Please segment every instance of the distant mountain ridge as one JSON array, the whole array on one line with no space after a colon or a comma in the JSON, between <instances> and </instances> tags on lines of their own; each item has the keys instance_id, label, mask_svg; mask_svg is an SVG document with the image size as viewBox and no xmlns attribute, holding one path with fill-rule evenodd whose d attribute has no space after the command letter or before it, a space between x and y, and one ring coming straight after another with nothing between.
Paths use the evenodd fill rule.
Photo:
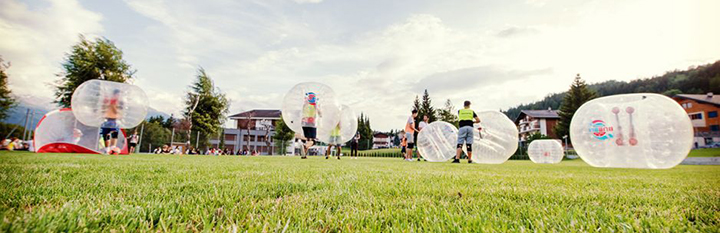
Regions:
<instances>
[{"instance_id":1,"label":"distant mountain ridge","mask_svg":"<svg viewBox=\"0 0 720 233\"><path fill-rule=\"evenodd\" d=\"M713 63L690 68L681 71L677 70L667 72L663 75L650 78L638 79L627 82L612 80L588 85L589 88L597 92L599 96L604 96L629 93L657 93L672 96L678 94L705 94L709 92L720 93L720 60ZM522 110L541 110L550 108L558 110L566 93L565 92L549 94L543 100L510 108L504 112L510 119L515 120Z\"/></svg>"},{"instance_id":2,"label":"distant mountain ridge","mask_svg":"<svg viewBox=\"0 0 720 233\"><path fill-rule=\"evenodd\" d=\"M39 97L30 95L16 95L15 98L17 101L17 106L10 110L11 111L7 118L1 121L10 124L16 124L22 126L24 125L27 112L28 109L35 112L33 117L29 121L30 128L34 128L39 120L47 113L53 110L60 109L56 104L52 103L52 99ZM169 117L169 114L159 111L149 106L148 111L147 118L158 116L165 118Z\"/></svg>"}]
</instances>

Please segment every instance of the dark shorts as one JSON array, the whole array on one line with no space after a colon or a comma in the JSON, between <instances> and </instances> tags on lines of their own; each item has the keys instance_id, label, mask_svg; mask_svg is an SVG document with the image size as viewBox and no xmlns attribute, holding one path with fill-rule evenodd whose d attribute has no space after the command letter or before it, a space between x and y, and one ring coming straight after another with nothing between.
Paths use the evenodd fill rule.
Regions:
<instances>
[{"instance_id":1,"label":"dark shorts","mask_svg":"<svg viewBox=\"0 0 720 233\"><path fill-rule=\"evenodd\" d=\"M119 130L118 128L101 128L101 134L105 140L116 139L118 138Z\"/></svg>"},{"instance_id":2,"label":"dark shorts","mask_svg":"<svg viewBox=\"0 0 720 233\"><path fill-rule=\"evenodd\" d=\"M102 135L105 140L116 139L118 138L119 130L119 128L116 119L106 119L100 126L101 130L100 134Z\"/></svg>"},{"instance_id":3,"label":"dark shorts","mask_svg":"<svg viewBox=\"0 0 720 233\"><path fill-rule=\"evenodd\" d=\"M311 140L315 139L317 136L316 137L317 131L317 129L313 127L302 127L303 131L303 134L306 139Z\"/></svg>"},{"instance_id":4,"label":"dark shorts","mask_svg":"<svg viewBox=\"0 0 720 233\"><path fill-rule=\"evenodd\" d=\"M407 143L407 148L409 149L413 149L414 147L414 143Z\"/></svg>"},{"instance_id":5,"label":"dark shorts","mask_svg":"<svg viewBox=\"0 0 720 233\"><path fill-rule=\"evenodd\" d=\"M137 145L137 143L129 143L129 146L132 147L136 147Z\"/></svg>"}]
</instances>

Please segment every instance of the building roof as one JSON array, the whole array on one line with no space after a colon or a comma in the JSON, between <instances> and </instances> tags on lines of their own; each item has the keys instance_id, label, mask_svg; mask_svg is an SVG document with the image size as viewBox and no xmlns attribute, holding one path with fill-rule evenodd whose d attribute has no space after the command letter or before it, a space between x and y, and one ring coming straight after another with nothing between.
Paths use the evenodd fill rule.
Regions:
<instances>
[{"instance_id":1,"label":"building roof","mask_svg":"<svg viewBox=\"0 0 720 233\"><path fill-rule=\"evenodd\" d=\"M252 110L236 114L229 116L229 118L237 119L250 117L253 118L280 118L281 116L281 111L279 110L267 110L255 109L257 110Z\"/></svg>"},{"instance_id":2,"label":"building roof","mask_svg":"<svg viewBox=\"0 0 720 233\"><path fill-rule=\"evenodd\" d=\"M706 94L680 94L673 96L678 98L694 100L701 103L711 104L716 106L720 106L720 95L714 95L713 93L710 93Z\"/></svg>"},{"instance_id":3,"label":"building roof","mask_svg":"<svg viewBox=\"0 0 720 233\"><path fill-rule=\"evenodd\" d=\"M535 118L546 119L558 119L560 118L557 112L559 112L557 110L553 110L547 109L549 110L522 110L518 117L515 121L516 122L517 122L524 117L522 116L525 115Z\"/></svg>"}]
</instances>

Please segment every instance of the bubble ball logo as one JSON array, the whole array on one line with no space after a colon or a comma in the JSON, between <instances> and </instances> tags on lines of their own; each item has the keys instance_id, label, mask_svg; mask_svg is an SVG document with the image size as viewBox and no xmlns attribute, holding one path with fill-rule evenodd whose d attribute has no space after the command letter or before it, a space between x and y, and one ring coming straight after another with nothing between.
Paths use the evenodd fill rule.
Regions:
<instances>
[{"instance_id":1,"label":"bubble ball logo","mask_svg":"<svg viewBox=\"0 0 720 233\"><path fill-rule=\"evenodd\" d=\"M593 120L591 124L589 130L593 137L600 140L605 140L613 138L613 127L608 127L604 121L600 120Z\"/></svg>"}]
</instances>

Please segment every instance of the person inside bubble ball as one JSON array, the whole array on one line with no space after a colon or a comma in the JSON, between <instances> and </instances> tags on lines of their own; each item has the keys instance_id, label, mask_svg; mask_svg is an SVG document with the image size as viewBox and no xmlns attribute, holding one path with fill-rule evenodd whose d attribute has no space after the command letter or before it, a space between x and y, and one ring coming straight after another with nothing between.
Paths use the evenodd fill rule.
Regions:
<instances>
[{"instance_id":1,"label":"person inside bubble ball","mask_svg":"<svg viewBox=\"0 0 720 233\"><path fill-rule=\"evenodd\" d=\"M112 95L108 98L103 98L103 105L104 115L105 121L101 125L101 131L100 133L105 143L105 154L119 154L119 150L116 145L117 145L118 134L120 130L117 121L122 115L123 103L120 96L121 92L119 89L115 89Z\"/></svg>"},{"instance_id":2,"label":"person inside bubble ball","mask_svg":"<svg viewBox=\"0 0 720 233\"><path fill-rule=\"evenodd\" d=\"M336 147L337 151L337 159L340 160L340 155L342 150L341 141L341 136L340 134L341 130L341 126L340 122L339 122L336 127L334 127L330 134L330 137L326 154L326 159L329 159L333 147Z\"/></svg>"},{"instance_id":3,"label":"person inside bubble ball","mask_svg":"<svg viewBox=\"0 0 720 233\"><path fill-rule=\"evenodd\" d=\"M473 130L473 125L476 123L480 123L480 120L476 113L470 108L471 102L466 100L464 103L464 108L458 111L459 125L458 136L457 151L456 156L452 163L460 163L460 156L462 152L462 147L464 143L467 149L468 163L472 163L472 156Z\"/></svg>"},{"instance_id":4,"label":"person inside bubble ball","mask_svg":"<svg viewBox=\"0 0 720 233\"><path fill-rule=\"evenodd\" d=\"M315 143L317 132L317 123L316 121L318 117L322 117L322 113L320 111L318 106L319 100L318 96L313 92L307 92L305 96L302 113L302 119L301 123L305 140L302 142L304 142L302 159L307 159L307 155L309 148L313 146Z\"/></svg>"}]
</instances>

